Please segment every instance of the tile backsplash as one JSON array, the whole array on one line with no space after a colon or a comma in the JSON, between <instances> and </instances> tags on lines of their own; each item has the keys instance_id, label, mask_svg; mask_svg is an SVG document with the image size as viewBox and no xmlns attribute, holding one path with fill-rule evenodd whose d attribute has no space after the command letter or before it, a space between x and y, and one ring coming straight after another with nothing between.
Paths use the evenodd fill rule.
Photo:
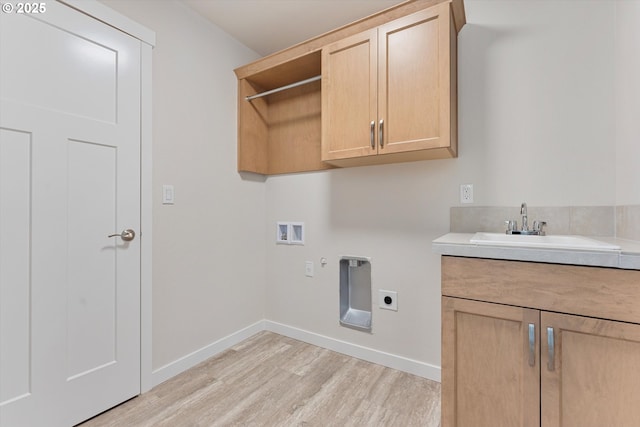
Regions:
<instances>
[{"instance_id":1,"label":"tile backsplash","mask_svg":"<svg viewBox=\"0 0 640 427\"><path fill-rule=\"evenodd\" d=\"M640 241L640 205L633 205L629 206L616 206L616 235L617 237L626 239Z\"/></svg>"},{"instance_id":2,"label":"tile backsplash","mask_svg":"<svg viewBox=\"0 0 640 427\"><path fill-rule=\"evenodd\" d=\"M528 223L531 228L534 220L547 222L546 230L548 234L576 234L590 236L616 237L633 240L640 240L640 205L632 206L587 206L565 207L544 207L528 206ZM450 211L450 231L466 233L481 231L496 232L502 232L506 231L505 220L517 220L519 229L521 225L520 208L516 207L452 207Z\"/></svg>"}]
</instances>

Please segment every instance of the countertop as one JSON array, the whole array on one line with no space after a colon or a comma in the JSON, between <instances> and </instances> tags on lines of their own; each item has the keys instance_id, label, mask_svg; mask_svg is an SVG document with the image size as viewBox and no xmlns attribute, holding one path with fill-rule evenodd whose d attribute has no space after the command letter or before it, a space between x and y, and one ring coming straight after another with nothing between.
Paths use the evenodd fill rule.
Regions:
<instances>
[{"instance_id":1,"label":"countertop","mask_svg":"<svg viewBox=\"0 0 640 427\"><path fill-rule=\"evenodd\" d=\"M444 255L496 259L526 261L590 266L609 267L627 269L640 270L640 242L616 238L584 236L620 246L620 250L584 250L545 248L516 247L506 246L478 245L470 242L475 233L449 233L431 242L434 252Z\"/></svg>"}]
</instances>

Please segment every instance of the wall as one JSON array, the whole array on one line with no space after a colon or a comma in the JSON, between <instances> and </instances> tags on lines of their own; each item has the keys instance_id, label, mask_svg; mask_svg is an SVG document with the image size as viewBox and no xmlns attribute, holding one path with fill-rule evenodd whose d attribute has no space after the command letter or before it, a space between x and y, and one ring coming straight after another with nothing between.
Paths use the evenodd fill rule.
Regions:
<instances>
[{"instance_id":1,"label":"wall","mask_svg":"<svg viewBox=\"0 0 640 427\"><path fill-rule=\"evenodd\" d=\"M267 318L319 334L388 352L436 366L440 365L440 276L439 257L431 252L431 241L449 230L449 207L458 205L459 184L474 183L475 205L519 206L525 200L532 206L581 206L614 205L616 184L614 68L614 2L535 1L465 1L467 25L459 35L459 135L460 155L458 159L358 168L268 178L267 183ZM341 255L371 256L375 305L379 288L398 291L398 313L374 308L372 335L342 327L338 323L338 260ZM307 244L303 247L276 246L272 234L277 220L305 221L307 229ZM304 260L314 260L317 274L312 278L304 277ZM327 267L319 268L319 257L327 257Z\"/></svg>"},{"instance_id":2,"label":"wall","mask_svg":"<svg viewBox=\"0 0 640 427\"><path fill-rule=\"evenodd\" d=\"M640 1L619 1L616 8L616 113L616 144L617 188L616 201L618 205L640 205L640 169L639 165L640 153L640 119L640 79L640 54ZM636 218L640 221L640 211L636 212ZM636 225L636 229L640 234L640 225Z\"/></svg>"},{"instance_id":3,"label":"wall","mask_svg":"<svg viewBox=\"0 0 640 427\"><path fill-rule=\"evenodd\" d=\"M449 206L455 204L455 195L450 186L442 185L448 179L449 161L434 161L360 168L352 168L291 176L270 177L267 182L268 208L266 222L268 231L274 230L277 220L305 221L306 246L283 246L268 242L267 259L267 319L340 340L439 366L439 300L439 258L431 252L430 241L448 230ZM371 256L373 299L376 307L378 289L398 291L398 312L380 310L374 306L372 334L339 326L338 283L338 264L341 255ZM309 278L304 275L305 260L315 261L315 277ZM327 267L320 267L320 257L327 257Z\"/></svg>"},{"instance_id":4,"label":"wall","mask_svg":"<svg viewBox=\"0 0 640 427\"><path fill-rule=\"evenodd\" d=\"M344 169L270 177L265 181L235 172L236 85L232 69L255 59L255 54L175 1L103 0L108 5L157 32L157 46L154 51L154 236L153 363L155 370L263 318L303 330L440 366L440 258L431 251L431 241L449 230L449 208L458 204L458 188L461 183L474 183L475 206L518 206L524 200L532 206L607 206L640 203L637 126L640 109L637 93L637 58L639 22L638 2L587 1L465 0L468 23L459 36L459 159ZM341 255L371 256L373 288L399 291L398 313L374 308L372 335L338 325L338 260ZM277 220L306 221L306 246L275 245L275 224ZM176 206L162 206L159 202L161 184L176 185ZM315 277L304 277L304 261L315 261ZM318 263L323 256L329 261L325 268Z\"/></svg>"},{"instance_id":5,"label":"wall","mask_svg":"<svg viewBox=\"0 0 640 427\"><path fill-rule=\"evenodd\" d=\"M511 206L525 200L532 205L615 205L614 94L614 37L613 30L615 2L535 1L468 1L467 6L469 26L464 34L460 53L461 85L461 117L462 161L457 163L463 177L473 173L480 204Z\"/></svg>"},{"instance_id":6,"label":"wall","mask_svg":"<svg viewBox=\"0 0 640 427\"><path fill-rule=\"evenodd\" d=\"M236 172L236 80L232 69L255 59L257 55L177 1L145 1L103 0L105 4L155 31L158 39L153 55L153 366L155 370L264 318L264 240L265 187L263 182L242 179ZM175 188L175 206L161 206L161 184L173 184Z\"/></svg>"}]
</instances>

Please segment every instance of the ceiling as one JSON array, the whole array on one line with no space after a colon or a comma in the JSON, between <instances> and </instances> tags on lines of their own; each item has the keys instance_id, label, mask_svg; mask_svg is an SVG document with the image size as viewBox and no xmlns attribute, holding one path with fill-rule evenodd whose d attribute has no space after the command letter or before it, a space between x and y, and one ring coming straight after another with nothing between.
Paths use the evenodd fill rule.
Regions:
<instances>
[{"instance_id":1,"label":"ceiling","mask_svg":"<svg viewBox=\"0 0 640 427\"><path fill-rule=\"evenodd\" d=\"M181 0L186 4L244 44L263 56L270 54L324 33L402 2L404 0Z\"/></svg>"}]
</instances>

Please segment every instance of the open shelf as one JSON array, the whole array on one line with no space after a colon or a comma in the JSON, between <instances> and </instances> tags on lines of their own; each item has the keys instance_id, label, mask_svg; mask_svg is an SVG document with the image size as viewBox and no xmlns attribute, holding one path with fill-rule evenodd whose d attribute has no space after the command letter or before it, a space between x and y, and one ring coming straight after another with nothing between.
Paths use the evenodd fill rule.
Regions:
<instances>
[{"instance_id":1,"label":"open shelf","mask_svg":"<svg viewBox=\"0 0 640 427\"><path fill-rule=\"evenodd\" d=\"M249 76L239 80L238 119L238 170L270 175L332 168L321 161L320 147L321 141L321 82L317 81L252 100L247 102L246 97L267 91L316 76L321 74L321 58L320 51L316 51Z\"/></svg>"}]
</instances>

